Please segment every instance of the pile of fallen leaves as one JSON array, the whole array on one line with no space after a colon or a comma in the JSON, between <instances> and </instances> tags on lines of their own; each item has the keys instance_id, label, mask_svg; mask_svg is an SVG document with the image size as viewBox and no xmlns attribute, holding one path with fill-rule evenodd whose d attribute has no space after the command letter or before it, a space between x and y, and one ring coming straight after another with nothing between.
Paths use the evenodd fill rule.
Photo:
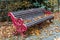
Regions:
<instances>
[{"instance_id":1,"label":"pile of fallen leaves","mask_svg":"<svg viewBox=\"0 0 60 40\"><path fill-rule=\"evenodd\" d=\"M29 32L31 35L35 35L39 36L40 34L40 30L38 29L33 29Z\"/></svg>"},{"instance_id":2,"label":"pile of fallen leaves","mask_svg":"<svg viewBox=\"0 0 60 40\"><path fill-rule=\"evenodd\" d=\"M4 26L0 27L0 37L9 37L13 36L13 32L15 32L16 31L14 27L12 26Z\"/></svg>"},{"instance_id":3,"label":"pile of fallen leaves","mask_svg":"<svg viewBox=\"0 0 60 40\"><path fill-rule=\"evenodd\" d=\"M41 31L40 30L38 26L39 25L35 25L35 26L29 28L26 33L28 34L26 35L34 35L39 36Z\"/></svg>"},{"instance_id":4,"label":"pile of fallen leaves","mask_svg":"<svg viewBox=\"0 0 60 40\"><path fill-rule=\"evenodd\" d=\"M16 29L12 24L8 25L4 25L7 24L6 21L4 24L3 22L0 28L0 39L2 37L6 37L6 38L14 36L14 33L16 33ZM32 27L27 30L26 34L29 35L27 34L32 35L37 35L37 37L40 33L40 30L38 26L39 25L36 25Z\"/></svg>"}]
</instances>

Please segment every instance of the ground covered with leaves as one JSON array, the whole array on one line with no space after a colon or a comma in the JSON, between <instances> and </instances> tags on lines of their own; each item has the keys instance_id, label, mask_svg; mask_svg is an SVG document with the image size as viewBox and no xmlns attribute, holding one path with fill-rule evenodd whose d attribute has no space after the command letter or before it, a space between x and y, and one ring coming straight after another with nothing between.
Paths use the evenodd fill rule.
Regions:
<instances>
[{"instance_id":1,"label":"ground covered with leaves","mask_svg":"<svg viewBox=\"0 0 60 40\"><path fill-rule=\"evenodd\" d=\"M27 32L26 33L27 37L26 38L22 38L20 35L14 36L14 33L16 30L11 22L0 22L0 40L59 40L60 38L60 13L54 13L53 16L54 14L54 18L53 23L48 22L44 22L43 24L39 26L40 25L34 25L34 27L29 28ZM41 27L42 27L42 28L41 29Z\"/></svg>"}]
</instances>

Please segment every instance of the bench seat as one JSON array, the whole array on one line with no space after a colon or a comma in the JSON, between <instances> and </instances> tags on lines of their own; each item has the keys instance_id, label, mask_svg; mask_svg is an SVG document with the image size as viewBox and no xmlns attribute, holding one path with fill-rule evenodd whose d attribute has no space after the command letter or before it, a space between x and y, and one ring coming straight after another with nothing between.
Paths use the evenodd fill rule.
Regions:
<instances>
[{"instance_id":1,"label":"bench seat","mask_svg":"<svg viewBox=\"0 0 60 40\"><path fill-rule=\"evenodd\" d=\"M54 17L50 15L50 16L42 18L36 21L33 21L29 23L26 23L27 28L28 27L31 27L33 25L38 24L50 19L53 19Z\"/></svg>"}]
</instances>

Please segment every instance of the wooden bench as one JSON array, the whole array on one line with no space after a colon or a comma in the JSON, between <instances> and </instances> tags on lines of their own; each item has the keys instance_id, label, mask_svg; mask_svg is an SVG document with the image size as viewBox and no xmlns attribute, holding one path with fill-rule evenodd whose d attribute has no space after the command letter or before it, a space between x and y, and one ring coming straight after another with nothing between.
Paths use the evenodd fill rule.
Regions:
<instances>
[{"instance_id":1,"label":"wooden bench","mask_svg":"<svg viewBox=\"0 0 60 40\"><path fill-rule=\"evenodd\" d=\"M14 12L10 12L9 11L8 16L10 16L13 23L16 28L17 32L21 34L23 36L24 36L24 32L26 32L28 28L36 24L42 23L43 22L47 20L49 20L51 23L51 19L53 19L55 17L51 15L47 16L45 16L44 9L39 8L35 8L33 9L25 10Z\"/></svg>"}]
</instances>

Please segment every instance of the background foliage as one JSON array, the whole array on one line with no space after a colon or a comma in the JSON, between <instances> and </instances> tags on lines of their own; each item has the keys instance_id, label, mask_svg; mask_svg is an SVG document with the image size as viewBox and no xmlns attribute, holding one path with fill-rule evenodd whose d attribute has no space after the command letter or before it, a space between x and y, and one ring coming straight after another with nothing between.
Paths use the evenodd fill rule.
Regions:
<instances>
[{"instance_id":1,"label":"background foliage","mask_svg":"<svg viewBox=\"0 0 60 40\"><path fill-rule=\"evenodd\" d=\"M52 6L52 4L51 6L49 2L46 2L42 0L38 1L40 0L28 0L30 1L26 0L12 0L6 1L7 0L3 1L0 1L0 21L5 21L10 19L8 18L7 14L9 11L13 11L24 10L34 8L40 8L38 7L47 9L50 8L51 10Z\"/></svg>"}]
</instances>

